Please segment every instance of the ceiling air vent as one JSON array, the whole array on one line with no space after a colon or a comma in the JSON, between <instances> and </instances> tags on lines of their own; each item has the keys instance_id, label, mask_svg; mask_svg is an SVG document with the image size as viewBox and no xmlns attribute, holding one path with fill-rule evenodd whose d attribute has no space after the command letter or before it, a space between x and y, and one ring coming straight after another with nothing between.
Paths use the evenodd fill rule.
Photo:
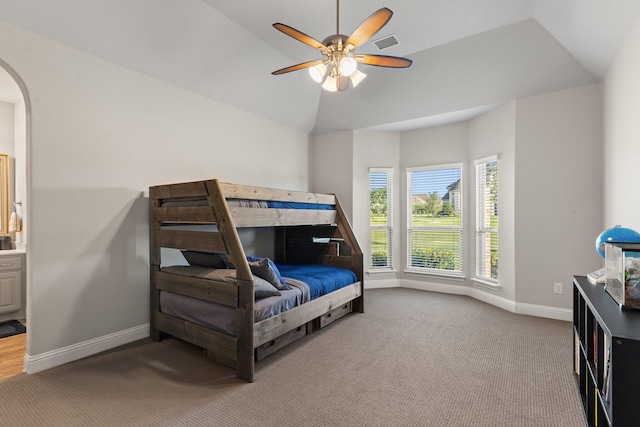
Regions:
<instances>
[{"instance_id":1,"label":"ceiling air vent","mask_svg":"<svg viewBox=\"0 0 640 427\"><path fill-rule=\"evenodd\" d=\"M399 41L397 38L394 34L392 34L376 40L372 42L380 51L384 50L397 45L401 43Z\"/></svg>"}]
</instances>

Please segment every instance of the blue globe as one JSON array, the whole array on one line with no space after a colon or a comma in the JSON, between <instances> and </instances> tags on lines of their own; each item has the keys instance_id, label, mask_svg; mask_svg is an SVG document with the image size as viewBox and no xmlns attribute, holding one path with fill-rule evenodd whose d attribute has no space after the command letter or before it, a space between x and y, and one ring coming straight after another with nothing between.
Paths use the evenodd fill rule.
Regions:
<instances>
[{"instance_id":1,"label":"blue globe","mask_svg":"<svg viewBox=\"0 0 640 427\"><path fill-rule=\"evenodd\" d=\"M603 258L605 257L604 246L605 243L640 243L640 233L632 229L623 227L618 225L616 226L605 230L596 238L595 245L598 254Z\"/></svg>"}]
</instances>

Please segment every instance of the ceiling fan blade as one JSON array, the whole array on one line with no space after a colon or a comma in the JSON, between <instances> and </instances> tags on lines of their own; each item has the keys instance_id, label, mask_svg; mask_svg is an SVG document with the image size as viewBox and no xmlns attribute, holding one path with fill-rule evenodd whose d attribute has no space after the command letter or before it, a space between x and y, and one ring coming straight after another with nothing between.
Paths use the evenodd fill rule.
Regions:
<instances>
[{"instance_id":1,"label":"ceiling fan blade","mask_svg":"<svg viewBox=\"0 0 640 427\"><path fill-rule=\"evenodd\" d=\"M316 59L318 60L313 60L291 66L272 72L272 75L278 75L288 73L294 71L301 70L299 69L309 68L321 63L325 61L322 59Z\"/></svg>"},{"instance_id":2,"label":"ceiling fan blade","mask_svg":"<svg viewBox=\"0 0 640 427\"><path fill-rule=\"evenodd\" d=\"M274 23L273 27L287 35L295 39L312 47L322 50L326 48L322 43L307 35L291 27L284 24L278 23Z\"/></svg>"},{"instance_id":3,"label":"ceiling fan blade","mask_svg":"<svg viewBox=\"0 0 640 427\"><path fill-rule=\"evenodd\" d=\"M411 66L413 61L409 59L405 58L391 56L381 55L354 55L356 61L363 64L376 66L398 68L406 68Z\"/></svg>"},{"instance_id":4,"label":"ceiling fan blade","mask_svg":"<svg viewBox=\"0 0 640 427\"><path fill-rule=\"evenodd\" d=\"M367 18L347 39L344 44L345 46L351 44L354 48L359 46L368 40L375 34L391 19L393 12L389 9L385 7L380 9Z\"/></svg>"}]
</instances>

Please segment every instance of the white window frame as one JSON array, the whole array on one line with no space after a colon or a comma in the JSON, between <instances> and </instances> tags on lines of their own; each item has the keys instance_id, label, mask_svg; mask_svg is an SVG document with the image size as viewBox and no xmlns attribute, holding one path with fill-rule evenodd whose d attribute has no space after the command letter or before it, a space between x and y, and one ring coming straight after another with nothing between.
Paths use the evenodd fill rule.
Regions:
<instances>
[{"instance_id":1,"label":"white window frame","mask_svg":"<svg viewBox=\"0 0 640 427\"><path fill-rule=\"evenodd\" d=\"M369 245L370 251L368 263L369 271L372 273L393 271L394 256L393 255L393 195L393 182L394 168L369 168L369 194L371 191L371 174L386 174L387 201L387 223L383 225L374 225L369 222ZM375 230L385 230L387 238L387 265L383 266L374 265L373 260L373 251L372 232ZM371 204L369 204L369 215L371 211Z\"/></svg>"},{"instance_id":2,"label":"white window frame","mask_svg":"<svg viewBox=\"0 0 640 427\"><path fill-rule=\"evenodd\" d=\"M448 164L442 164L408 168L406 169L407 185L407 223L406 268L405 272L409 273L433 275L443 276L458 279L464 279L464 253L465 249L464 244L465 239L464 220L464 170L463 163L452 163ZM460 190L459 203L460 203L459 214L460 222L458 226L443 227L415 226L412 223L412 210L413 206L412 183L412 173L416 172L438 170L444 170L447 169L460 169L460 182L459 186ZM412 232L419 230L445 230L452 230L460 233L459 240L458 269L450 270L412 266Z\"/></svg>"},{"instance_id":3,"label":"white window frame","mask_svg":"<svg viewBox=\"0 0 640 427\"><path fill-rule=\"evenodd\" d=\"M496 228L486 225L487 211L491 207L487 206L486 197L486 167L491 163L497 163L498 171L498 184L499 182L499 159L497 154L474 161L475 169L475 184L476 188L475 201L475 277L473 280L478 284L496 287L499 287L499 257L497 260L497 268L496 277L492 277L493 275L491 271L487 275L487 263L491 263L491 248L486 246L486 235L489 233L494 235L495 239L499 239L499 221ZM494 208L499 207L499 184L497 199ZM499 256L499 245L498 250L497 256Z\"/></svg>"}]
</instances>

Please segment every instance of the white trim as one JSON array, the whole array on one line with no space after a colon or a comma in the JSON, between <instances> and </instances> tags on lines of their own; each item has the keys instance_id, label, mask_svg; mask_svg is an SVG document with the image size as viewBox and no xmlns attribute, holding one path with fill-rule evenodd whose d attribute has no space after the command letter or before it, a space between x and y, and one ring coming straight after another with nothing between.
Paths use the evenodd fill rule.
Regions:
<instances>
[{"instance_id":1,"label":"white trim","mask_svg":"<svg viewBox=\"0 0 640 427\"><path fill-rule=\"evenodd\" d=\"M413 280L405 280L407 279L401 281L401 287L406 288L428 291L460 295L469 295L469 287L464 285L438 283L421 281Z\"/></svg>"},{"instance_id":2,"label":"white trim","mask_svg":"<svg viewBox=\"0 0 640 427\"><path fill-rule=\"evenodd\" d=\"M400 280L400 287L443 293L461 295L465 295L475 299L497 307L515 314L519 314L565 321L572 321L573 317L573 310L563 308L530 304L526 303L519 303L509 299L475 288L463 285L448 284L411 280Z\"/></svg>"},{"instance_id":3,"label":"white trim","mask_svg":"<svg viewBox=\"0 0 640 427\"><path fill-rule=\"evenodd\" d=\"M573 310L563 308L522 303L516 303L516 308L515 313L559 320L566 321L573 321Z\"/></svg>"},{"instance_id":4,"label":"white trim","mask_svg":"<svg viewBox=\"0 0 640 427\"><path fill-rule=\"evenodd\" d=\"M491 156L490 156L475 160L474 163L475 166L482 164L489 163L496 161L500 160L499 159L498 155L493 155Z\"/></svg>"},{"instance_id":5,"label":"white trim","mask_svg":"<svg viewBox=\"0 0 640 427\"><path fill-rule=\"evenodd\" d=\"M389 173L393 174L394 172L394 168L392 167L370 167L369 169L369 173Z\"/></svg>"},{"instance_id":6,"label":"white trim","mask_svg":"<svg viewBox=\"0 0 640 427\"><path fill-rule=\"evenodd\" d=\"M458 162L454 163L440 164L423 166L411 167L407 167L406 170L407 173L414 172L425 171L445 169L453 169L458 168L462 171L464 164L463 162Z\"/></svg>"},{"instance_id":7,"label":"white trim","mask_svg":"<svg viewBox=\"0 0 640 427\"><path fill-rule=\"evenodd\" d=\"M501 288L500 284L497 282L492 280L484 279L476 277L471 278L471 279L474 284L487 289L493 290L497 290Z\"/></svg>"},{"instance_id":8,"label":"white trim","mask_svg":"<svg viewBox=\"0 0 640 427\"><path fill-rule=\"evenodd\" d=\"M365 280L364 289L371 289L392 288L396 288L401 287L400 282L395 278L391 279Z\"/></svg>"},{"instance_id":9,"label":"white trim","mask_svg":"<svg viewBox=\"0 0 640 427\"><path fill-rule=\"evenodd\" d=\"M395 275L399 272L391 267L386 268L372 269L366 271L366 275L373 277L387 276L391 276L395 277Z\"/></svg>"},{"instance_id":10,"label":"white trim","mask_svg":"<svg viewBox=\"0 0 640 427\"><path fill-rule=\"evenodd\" d=\"M517 303L515 301L493 294L474 288L470 288L469 296L480 301L484 302L510 312L512 313L516 313L516 307Z\"/></svg>"},{"instance_id":11,"label":"white trim","mask_svg":"<svg viewBox=\"0 0 640 427\"><path fill-rule=\"evenodd\" d=\"M462 272L452 271L448 273L449 270L426 269L419 269L414 267L414 268L404 270L404 273L408 275L431 276L448 279L451 280L462 281L466 279L466 276Z\"/></svg>"},{"instance_id":12,"label":"white trim","mask_svg":"<svg viewBox=\"0 0 640 427\"><path fill-rule=\"evenodd\" d=\"M148 323L142 325L89 340L33 356L25 354L24 359L24 371L29 374L35 373L58 366L96 354L125 344L149 337L150 333L150 325Z\"/></svg>"}]
</instances>

